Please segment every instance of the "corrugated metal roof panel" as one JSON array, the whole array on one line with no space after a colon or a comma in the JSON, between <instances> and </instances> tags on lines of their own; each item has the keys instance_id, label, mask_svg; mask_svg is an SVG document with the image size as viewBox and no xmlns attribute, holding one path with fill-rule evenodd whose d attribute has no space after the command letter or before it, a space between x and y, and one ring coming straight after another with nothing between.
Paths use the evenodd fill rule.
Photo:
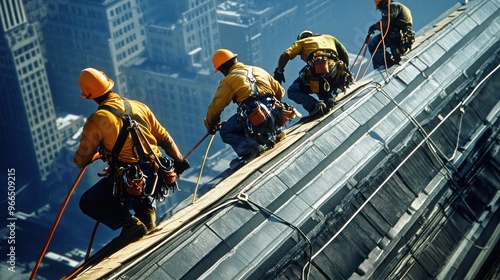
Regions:
<instances>
[{"instance_id":1,"label":"corrugated metal roof panel","mask_svg":"<svg viewBox=\"0 0 500 280\"><path fill-rule=\"evenodd\" d=\"M181 279L185 274L211 251L223 241L214 233L209 229L205 228L200 232L190 237L188 243L184 243L180 250L167 257L162 258L158 263L173 279Z\"/></svg>"},{"instance_id":2,"label":"corrugated metal roof panel","mask_svg":"<svg viewBox=\"0 0 500 280\"><path fill-rule=\"evenodd\" d=\"M444 39L439 40L438 43L445 51L448 51L453 47L461 40L463 39L463 36L455 30L451 30L442 38Z\"/></svg>"},{"instance_id":3,"label":"corrugated metal roof panel","mask_svg":"<svg viewBox=\"0 0 500 280\"><path fill-rule=\"evenodd\" d=\"M422 52L419 56L420 58L427 66L431 66L443 56L446 52L442 47L437 44L432 44L423 54Z\"/></svg>"},{"instance_id":4,"label":"corrugated metal roof panel","mask_svg":"<svg viewBox=\"0 0 500 280\"><path fill-rule=\"evenodd\" d=\"M413 56L410 62L413 65L420 71L424 72L429 67L417 56L414 57ZM410 53L409 55L411 56L412 54Z\"/></svg>"},{"instance_id":5,"label":"corrugated metal roof panel","mask_svg":"<svg viewBox=\"0 0 500 280\"><path fill-rule=\"evenodd\" d=\"M485 21L493 14L497 11L498 7L493 3L491 2L487 2L477 10L471 14L470 15L470 16L476 23L480 25L481 24Z\"/></svg>"},{"instance_id":6,"label":"corrugated metal roof panel","mask_svg":"<svg viewBox=\"0 0 500 280\"><path fill-rule=\"evenodd\" d=\"M316 177L305 187L300 191L298 195L311 206L315 208L319 206L324 203L324 199L327 199L337 191L336 185L343 178L344 174L332 168L326 168L322 174Z\"/></svg>"},{"instance_id":7,"label":"corrugated metal roof panel","mask_svg":"<svg viewBox=\"0 0 500 280\"><path fill-rule=\"evenodd\" d=\"M397 74L397 77L401 79L404 83L408 85L409 84L419 75L421 74L421 71L413 65L412 64L408 64L404 69Z\"/></svg>"},{"instance_id":8,"label":"corrugated metal roof panel","mask_svg":"<svg viewBox=\"0 0 500 280\"><path fill-rule=\"evenodd\" d=\"M375 116L383 108L383 104L378 101L378 100L374 98L369 98L365 103L364 101L363 106L361 106L352 111L349 115L361 125L365 124Z\"/></svg>"},{"instance_id":9,"label":"corrugated metal roof panel","mask_svg":"<svg viewBox=\"0 0 500 280\"><path fill-rule=\"evenodd\" d=\"M262 206L266 207L274 201L288 189L286 185L279 179L275 176L269 176L265 181L261 183L259 188L249 191L253 201Z\"/></svg>"},{"instance_id":10,"label":"corrugated metal roof panel","mask_svg":"<svg viewBox=\"0 0 500 280\"><path fill-rule=\"evenodd\" d=\"M478 26L478 24L468 16L462 18L462 20L458 20L455 24L454 22L454 29L463 36L465 36L469 33L476 27Z\"/></svg>"},{"instance_id":11,"label":"corrugated metal roof panel","mask_svg":"<svg viewBox=\"0 0 500 280\"><path fill-rule=\"evenodd\" d=\"M295 185L298 181L305 177L308 173L324 159L325 155L316 147L311 144L313 143L307 143L302 147L300 148L302 152L300 153L293 154L285 163L280 166L276 172L279 179L283 181L288 187Z\"/></svg>"},{"instance_id":12,"label":"corrugated metal roof panel","mask_svg":"<svg viewBox=\"0 0 500 280\"><path fill-rule=\"evenodd\" d=\"M343 278L336 278L339 279L347 279L357 268L359 263L363 262L366 257L362 255L358 248L353 247L345 238L344 234L340 234L337 238L332 241L329 246L326 247L321 256L324 258L330 259L334 267L339 271ZM322 269L327 269L325 268L322 267Z\"/></svg>"},{"instance_id":13,"label":"corrugated metal roof panel","mask_svg":"<svg viewBox=\"0 0 500 280\"><path fill-rule=\"evenodd\" d=\"M400 128L400 127L404 126L408 119L400 110L393 110L390 114L386 115L382 120L384 121L379 122L376 126L372 127L372 132L369 134L374 138L379 138L382 143L387 144L394 136L393 131Z\"/></svg>"},{"instance_id":14,"label":"corrugated metal roof panel","mask_svg":"<svg viewBox=\"0 0 500 280\"><path fill-rule=\"evenodd\" d=\"M207 222L207 226L216 234L222 239L226 239L233 234L238 230L255 215L251 212L244 208L235 208L230 211L224 211L217 214L214 219Z\"/></svg>"},{"instance_id":15,"label":"corrugated metal roof panel","mask_svg":"<svg viewBox=\"0 0 500 280\"><path fill-rule=\"evenodd\" d=\"M242 258L241 254L231 254L231 257L229 261L225 261L224 266L218 266L211 268L205 272L201 278L206 279L220 280L221 279L239 279L238 275L248 266L248 261ZM184 279L196 279L194 278L189 278L185 277Z\"/></svg>"},{"instance_id":16,"label":"corrugated metal roof panel","mask_svg":"<svg viewBox=\"0 0 500 280\"><path fill-rule=\"evenodd\" d=\"M305 217L310 215L314 211L301 197L297 196L293 196L288 203L284 204L280 209L276 210L275 213L286 221L292 224L296 225L304 221Z\"/></svg>"},{"instance_id":17,"label":"corrugated metal roof panel","mask_svg":"<svg viewBox=\"0 0 500 280\"><path fill-rule=\"evenodd\" d=\"M330 154L334 150L343 144L345 144L345 142L360 125L349 115L345 115L341 122L334 122L327 126L320 132L318 132L318 137L314 141L315 145L325 154Z\"/></svg>"}]
</instances>

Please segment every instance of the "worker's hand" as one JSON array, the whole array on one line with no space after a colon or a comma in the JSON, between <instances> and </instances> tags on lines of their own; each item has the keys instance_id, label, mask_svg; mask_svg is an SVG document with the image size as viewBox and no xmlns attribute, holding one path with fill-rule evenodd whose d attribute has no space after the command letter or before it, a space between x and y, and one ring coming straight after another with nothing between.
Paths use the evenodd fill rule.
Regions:
<instances>
[{"instance_id":1,"label":"worker's hand","mask_svg":"<svg viewBox=\"0 0 500 280\"><path fill-rule=\"evenodd\" d=\"M216 133L220 128L220 126L214 125L215 126L211 126L208 130L208 133L211 135L215 135Z\"/></svg>"},{"instance_id":2,"label":"worker's hand","mask_svg":"<svg viewBox=\"0 0 500 280\"><path fill-rule=\"evenodd\" d=\"M190 168L190 165L186 158L182 162L176 161L174 163L174 167L175 171L178 175L182 174L185 170Z\"/></svg>"},{"instance_id":3,"label":"worker's hand","mask_svg":"<svg viewBox=\"0 0 500 280\"><path fill-rule=\"evenodd\" d=\"M208 132L210 135L215 135L217 131L217 129L213 127L209 129Z\"/></svg>"},{"instance_id":4,"label":"worker's hand","mask_svg":"<svg viewBox=\"0 0 500 280\"><path fill-rule=\"evenodd\" d=\"M208 133L212 135L215 135L218 130L220 130L221 127L223 123L218 123L215 125L211 125L209 129L208 128Z\"/></svg>"},{"instance_id":5,"label":"worker's hand","mask_svg":"<svg viewBox=\"0 0 500 280\"><path fill-rule=\"evenodd\" d=\"M274 79L280 83L280 84L286 82L284 74L284 69L283 71L279 71L279 70L277 67L274 72Z\"/></svg>"}]
</instances>

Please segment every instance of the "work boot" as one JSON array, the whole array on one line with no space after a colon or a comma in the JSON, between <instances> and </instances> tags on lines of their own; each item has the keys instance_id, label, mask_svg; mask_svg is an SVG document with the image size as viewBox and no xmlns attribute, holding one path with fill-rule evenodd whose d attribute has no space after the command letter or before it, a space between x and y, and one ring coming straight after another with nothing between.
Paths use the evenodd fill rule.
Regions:
<instances>
[{"instance_id":1,"label":"work boot","mask_svg":"<svg viewBox=\"0 0 500 280\"><path fill-rule=\"evenodd\" d=\"M133 216L127 220L124 224L122 230L120 234L116 239L123 243L131 243L136 241L143 237L147 232L147 228L137 217Z\"/></svg>"},{"instance_id":2,"label":"work boot","mask_svg":"<svg viewBox=\"0 0 500 280\"><path fill-rule=\"evenodd\" d=\"M323 116L326 110L326 104L322 101L318 101L316 104L314 110L306 117L311 120L319 118Z\"/></svg>"},{"instance_id":3,"label":"work boot","mask_svg":"<svg viewBox=\"0 0 500 280\"><path fill-rule=\"evenodd\" d=\"M148 231L148 233L156 229L156 209L153 207L149 207L142 213L136 213L135 215L146 227Z\"/></svg>"},{"instance_id":4,"label":"work boot","mask_svg":"<svg viewBox=\"0 0 500 280\"><path fill-rule=\"evenodd\" d=\"M328 98L326 102L326 111L328 112L332 111L335 104L334 99L332 98Z\"/></svg>"},{"instance_id":5,"label":"work boot","mask_svg":"<svg viewBox=\"0 0 500 280\"><path fill-rule=\"evenodd\" d=\"M280 142L282 140L286 138L286 133L283 131L282 131L276 135L276 142Z\"/></svg>"},{"instance_id":6,"label":"work boot","mask_svg":"<svg viewBox=\"0 0 500 280\"><path fill-rule=\"evenodd\" d=\"M241 157L246 162L248 162L259 156L266 150L266 147L263 145L257 144L252 147L248 153Z\"/></svg>"}]
</instances>

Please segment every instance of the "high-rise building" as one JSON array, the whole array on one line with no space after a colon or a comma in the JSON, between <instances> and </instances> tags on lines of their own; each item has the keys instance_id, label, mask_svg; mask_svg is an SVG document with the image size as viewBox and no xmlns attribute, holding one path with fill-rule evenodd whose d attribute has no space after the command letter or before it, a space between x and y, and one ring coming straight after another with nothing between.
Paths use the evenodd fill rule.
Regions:
<instances>
[{"instance_id":1,"label":"high-rise building","mask_svg":"<svg viewBox=\"0 0 500 280\"><path fill-rule=\"evenodd\" d=\"M26 15L21 0L0 1L0 83L2 87L2 94L0 94L0 111L2 132L0 138L0 144L2 151L2 167L15 168L18 180L33 181L44 181L49 174L52 163L61 149L62 145L57 132L55 112L39 38L34 25L27 21Z\"/></svg>"},{"instance_id":2,"label":"high-rise building","mask_svg":"<svg viewBox=\"0 0 500 280\"><path fill-rule=\"evenodd\" d=\"M213 54L219 46L219 33L217 23L215 0L196 0L180 1L169 0L160 2L162 6L152 2L146 17L150 19L146 28L147 39L146 48L147 57L141 62L122 68L126 74L130 97L143 101L152 109L156 116L172 135L182 151L186 151L194 145L206 132L203 122L208 106L214 95L218 82L223 76L214 72L211 60ZM221 143L215 142L214 149Z\"/></svg>"},{"instance_id":3,"label":"high-rise building","mask_svg":"<svg viewBox=\"0 0 500 280\"><path fill-rule=\"evenodd\" d=\"M125 94L127 89L126 80L121 71L122 66L126 65L141 57L145 49L145 35L142 10L138 0L79 0L77 1L65 1L58 5L58 11L49 16L47 22L43 27L44 41L47 48L48 71L53 93L56 98L55 103L58 112L83 114L85 115L96 109L91 106L82 106L79 94L78 77L82 69L89 67L100 69L115 80L115 91Z\"/></svg>"}]
</instances>

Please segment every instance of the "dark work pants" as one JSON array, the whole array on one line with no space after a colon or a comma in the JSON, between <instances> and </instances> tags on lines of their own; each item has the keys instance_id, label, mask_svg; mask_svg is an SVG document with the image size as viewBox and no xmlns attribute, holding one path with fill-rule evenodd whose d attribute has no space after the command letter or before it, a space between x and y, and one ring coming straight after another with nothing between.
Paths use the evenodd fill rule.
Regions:
<instances>
[{"instance_id":1,"label":"dark work pants","mask_svg":"<svg viewBox=\"0 0 500 280\"><path fill-rule=\"evenodd\" d=\"M329 99L334 97L333 92L314 94L309 90L304 92L304 87L301 86L301 78L297 78L288 89L287 92L289 98L296 103L302 105L304 109L310 113L315 109L316 103L320 100L325 102Z\"/></svg>"},{"instance_id":2,"label":"dark work pants","mask_svg":"<svg viewBox=\"0 0 500 280\"><path fill-rule=\"evenodd\" d=\"M132 214L128 210L132 209L137 213L143 213L148 208L155 207L154 200L151 198L139 197L129 197L122 201L117 197L113 197L113 180L106 177L100 180L83 194L80 200L80 207L83 213L114 230L121 228L126 221L131 218Z\"/></svg>"},{"instance_id":3,"label":"dark work pants","mask_svg":"<svg viewBox=\"0 0 500 280\"><path fill-rule=\"evenodd\" d=\"M222 126L219 131L221 138L223 142L230 145L239 157L244 156L249 153L252 148L259 144L258 142L254 140L247 137L243 128L238 124L238 120L239 116L235 114L228 119Z\"/></svg>"}]
</instances>

